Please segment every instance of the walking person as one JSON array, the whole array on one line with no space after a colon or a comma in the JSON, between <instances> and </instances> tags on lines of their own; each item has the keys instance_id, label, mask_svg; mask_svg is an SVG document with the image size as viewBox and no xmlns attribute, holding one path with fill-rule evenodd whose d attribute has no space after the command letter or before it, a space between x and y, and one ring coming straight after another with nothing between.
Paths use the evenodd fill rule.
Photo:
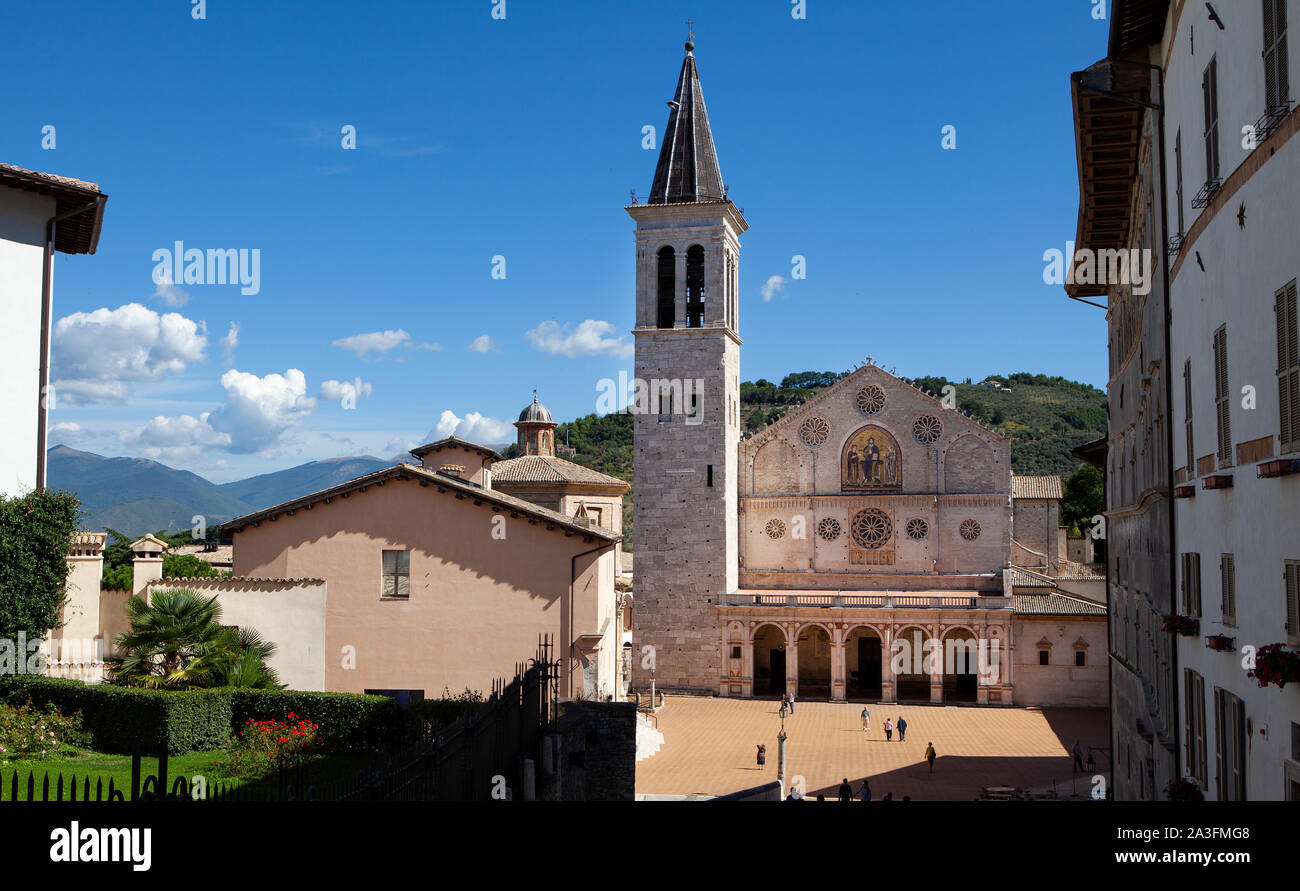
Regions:
<instances>
[{"instance_id":1,"label":"walking person","mask_svg":"<svg viewBox=\"0 0 1300 891\"><path fill-rule=\"evenodd\" d=\"M792 717L794 713L795 694L791 692L788 696L788 700L789 712Z\"/></svg>"},{"instance_id":2,"label":"walking person","mask_svg":"<svg viewBox=\"0 0 1300 891\"><path fill-rule=\"evenodd\" d=\"M903 717L899 716L896 724L897 730L898 728L900 742L905 740L905 734L907 726L907 723Z\"/></svg>"},{"instance_id":3,"label":"walking person","mask_svg":"<svg viewBox=\"0 0 1300 891\"><path fill-rule=\"evenodd\" d=\"M851 802L853 798L852 788L845 776L838 790L838 801L844 801Z\"/></svg>"},{"instance_id":4,"label":"walking person","mask_svg":"<svg viewBox=\"0 0 1300 891\"><path fill-rule=\"evenodd\" d=\"M893 725L890 719L886 718L883 728L887 741L891 741L892 739Z\"/></svg>"},{"instance_id":5,"label":"walking person","mask_svg":"<svg viewBox=\"0 0 1300 891\"><path fill-rule=\"evenodd\" d=\"M861 715L862 727L860 728L864 731L869 731L870 727L870 713L868 708L864 706Z\"/></svg>"},{"instance_id":6,"label":"walking person","mask_svg":"<svg viewBox=\"0 0 1300 891\"><path fill-rule=\"evenodd\" d=\"M757 752L756 756L757 760L757 769L761 770L764 768L765 764L766 749L764 744L757 744Z\"/></svg>"},{"instance_id":7,"label":"walking person","mask_svg":"<svg viewBox=\"0 0 1300 891\"><path fill-rule=\"evenodd\" d=\"M937 756L937 754L932 742L929 742L925 754L925 758L929 764L930 773L933 773L934 764Z\"/></svg>"},{"instance_id":8,"label":"walking person","mask_svg":"<svg viewBox=\"0 0 1300 891\"><path fill-rule=\"evenodd\" d=\"M1079 773L1083 773L1085 768L1083 763L1081 747L1078 738L1073 743L1072 752L1074 763L1074 770Z\"/></svg>"},{"instance_id":9,"label":"walking person","mask_svg":"<svg viewBox=\"0 0 1300 891\"><path fill-rule=\"evenodd\" d=\"M868 780L864 779L862 786L859 793L859 800L862 802L869 802L872 798L872 792Z\"/></svg>"}]
</instances>

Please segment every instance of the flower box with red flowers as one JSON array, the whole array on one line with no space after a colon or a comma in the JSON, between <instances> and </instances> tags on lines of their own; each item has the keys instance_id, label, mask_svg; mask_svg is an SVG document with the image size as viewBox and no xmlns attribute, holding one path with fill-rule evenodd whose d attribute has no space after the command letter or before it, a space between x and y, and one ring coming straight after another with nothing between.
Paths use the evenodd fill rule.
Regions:
<instances>
[{"instance_id":1,"label":"flower box with red flowers","mask_svg":"<svg viewBox=\"0 0 1300 891\"><path fill-rule=\"evenodd\" d=\"M1200 620L1194 617L1179 615L1164 616L1162 629L1166 632L1172 632L1182 636L1194 637L1199 635L1200 627Z\"/></svg>"},{"instance_id":2,"label":"flower box with red flowers","mask_svg":"<svg viewBox=\"0 0 1300 891\"><path fill-rule=\"evenodd\" d=\"M1247 672L1247 676L1257 681L1260 687L1265 687L1270 684L1274 684L1283 689L1287 683L1300 683L1300 653L1287 648L1282 644L1276 643L1261 647L1255 655L1255 666Z\"/></svg>"},{"instance_id":3,"label":"flower box with red flowers","mask_svg":"<svg viewBox=\"0 0 1300 891\"><path fill-rule=\"evenodd\" d=\"M1233 476L1230 474L1215 474L1203 478L1203 488L1208 490L1229 488L1233 487Z\"/></svg>"},{"instance_id":4,"label":"flower box with red flowers","mask_svg":"<svg viewBox=\"0 0 1300 891\"><path fill-rule=\"evenodd\" d=\"M1176 498L1190 498L1195 497L1196 491L1194 484L1188 484L1186 485L1176 486L1174 492Z\"/></svg>"},{"instance_id":5,"label":"flower box with red flowers","mask_svg":"<svg viewBox=\"0 0 1300 891\"><path fill-rule=\"evenodd\" d=\"M1234 639L1225 635L1220 634L1218 635L1211 635L1206 637L1206 643L1207 647L1213 650L1221 652L1230 651L1234 649Z\"/></svg>"},{"instance_id":6,"label":"flower box with red flowers","mask_svg":"<svg viewBox=\"0 0 1300 891\"><path fill-rule=\"evenodd\" d=\"M1275 478L1300 472L1300 459L1273 459L1257 465L1257 478Z\"/></svg>"}]
</instances>

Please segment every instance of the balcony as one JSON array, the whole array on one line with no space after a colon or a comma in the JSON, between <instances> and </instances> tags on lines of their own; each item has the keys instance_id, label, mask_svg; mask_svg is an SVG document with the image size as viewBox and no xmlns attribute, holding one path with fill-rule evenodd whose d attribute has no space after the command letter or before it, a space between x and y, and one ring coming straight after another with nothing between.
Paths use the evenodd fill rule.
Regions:
<instances>
[{"instance_id":1,"label":"balcony","mask_svg":"<svg viewBox=\"0 0 1300 891\"><path fill-rule=\"evenodd\" d=\"M1213 179L1206 182L1200 189L1192 199L1191 203L1192 209L1201 209L1206 207L1212 202L1222 186L1222 179Z\"/></svg>"},{"instance_id":2,"label":"balcony","mask_svg":"<svg viewBox=\"0 0 1300 891\"><path fill-rule=\"evenodd\" d=\"M935 592L925 592L912 594L888 592L882 593L789 593L781 592L763 593L740 591L719 599L721 606L761 606L777 608L798 607L840 608L907 609L1007 609L1011 607L1011 598L1003 595L951 594Z\"/></svg>"}]
</instances>

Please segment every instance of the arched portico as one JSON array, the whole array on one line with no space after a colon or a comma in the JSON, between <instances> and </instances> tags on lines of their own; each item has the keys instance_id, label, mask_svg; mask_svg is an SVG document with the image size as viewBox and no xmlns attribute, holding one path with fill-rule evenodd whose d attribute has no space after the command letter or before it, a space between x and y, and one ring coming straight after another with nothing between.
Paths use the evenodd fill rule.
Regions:
<instances>
[{"instance_id":1,"label":"arched portico","mask_svg":"<svg viewBox=\"0 0 1300 891\"><path fill-rule=\"evenodd\" d=\"M945 702L975 702L977 698L979 671L979 641L968 628L957 626L948 629L943 635L943 698Z\"/></svg>"},{"instance_id":2,"label":"arched portico","mask_svg":"<svg viewBox=\"0 0 1300 891\"><path fill-rule=\"evenodd\" d=\"M845 637L845 675L847 683L847 698L876 701L883 697L883 685L885 666L883 639L874 627L864 625L852 628Z\"/></svg>"},{"instance_id":3,"label":"arched portico","mask_svg":"<svg viewBox=\"0 0 1300 891\"><path fill-rule=\"evenodd\" d=\"M786 692L787 665L786 658L786 633L776 624L764 624L755 629L752 641L753 663L753 694L758 696L771 695L779 695Z\"/></svg>"},{"instance_id":4,"label":"arched portico","mask_svg":"<svg viewBox=\"0 0 1300 891\"><path fill-rule=\"evenodd\" d=\"M894 640L890 655L896 682L896 698L900 701L933 701L932 674L936 674L936 660L932 652L934 645L928 629L917 625L910 625L900 630Z\"/></svg>"},{"instance_id":5,"label":"arched portico","mask_svg":"<svg viewBox=\"0 0 1300 891\"><path fill-rule=\"evenodd\" d=\"M831 652L831 633L821 624L807 624L798 631L798 658L797 695L802 698L830 698L831 692L832 665Z\"/></svg>"}]
</instances>

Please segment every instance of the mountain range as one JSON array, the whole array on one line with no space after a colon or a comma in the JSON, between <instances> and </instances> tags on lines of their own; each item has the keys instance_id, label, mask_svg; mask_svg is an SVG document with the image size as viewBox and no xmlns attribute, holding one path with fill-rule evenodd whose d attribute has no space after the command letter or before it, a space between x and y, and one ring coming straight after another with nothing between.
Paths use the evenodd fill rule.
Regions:
<instances>
[{"instance_id":1,"label":"mountain range","mask_svg":"<svg viewBox=\"0 0 1300 891\"><path fill-rule=\"evenodd\" d=\"M387 467L397 462L367 455L314 461L287 469L219 485L188 471L179 470L145 458L107 457L59 445L48 449L47 476L49 488L74 492L80 498L85 515L79 528L96 531L111 527L131 537L164 529L175 530L192 528L197 514L209 528L238 516L299 497Z\"/></svg>"}]
</instances>

